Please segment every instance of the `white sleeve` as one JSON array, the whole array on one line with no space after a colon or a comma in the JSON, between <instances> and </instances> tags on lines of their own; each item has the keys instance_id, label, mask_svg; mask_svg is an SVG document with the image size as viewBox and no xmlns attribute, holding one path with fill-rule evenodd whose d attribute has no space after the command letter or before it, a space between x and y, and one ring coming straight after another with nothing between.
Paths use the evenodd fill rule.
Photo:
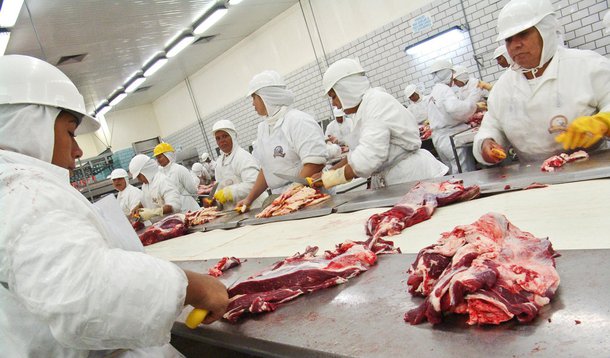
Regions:
<instances>
[{"instance_id":1,"label":"white sleeve","mask_svg":"<svg viewBox=\"0 0 610 358\"><path fill-rule=\"evenodd\" d=\"M337 124L336 120L333 120L333 121L329 123L326 129L325 136L326 137L330 136L334 136L337 137L338 135Z\"/></svg>"},{"instance_id":2,"label":"white sleeve","mask_svg":"<svg viewBox=\"0 0 610 358\"><path fill-rule=\"evenodd\" d=\"M179 169L177 175L178 175L178 179L181 185L189 194L196 195L197 193L198 187L192 179L192 176L188 169L182 166L179 166L178 169Z\"/></svg>"},{"instance_id":3,"label":"white sleeve","mask_svg":"<svg viewBox=\"0 0 610 358\"><path fill-rule=\"evenodd\" d=\"M184 272L173 264L142 253L126 251L109 247L96 220L100 220L92 209L74 198L74 194L56 186L43 184L25 189L10 196L34 201L38 204L25 210L19 207L28 221L18 221L12 225L20 230L15 230L3 222L3 227L17 234L8 236L5 255L10 259L2 265L7 269L10 289L26 309L48 325L54 337L63 345L77 349L90 350L117 348L137 348L162 345L169 342L171 327L183 308L187 283ZM5 210L13 209L17 206L5 202Z\"/></svg>"},{"instance_id":4,"label":"white sleeve","mask_svg":"<svg viewBox=\"0 0 610 358\"><path fill-rule=\"evenodd\" d=\"M259 167L253 156L240 148L233 159L235 163L234 166L235 174L240 177L241 182L229 186L233 196L233 202L237 202L247 197L255 182L258 176L259 171Z\"/></svg>"},{"instance_id":5,"label":"white sleeve","mask_svg":"<svg viewBox=\"0 0 610 358\"><path fill-rule=\"evenodd\" d=\"M506 137L499 121L498 113L496 113L496 108L498 108L496 104L497 98L494 94L503 89L497 84L495 88L491 92L488 101L488 110L485 114L481 123L481 125L473 140L473 153L477 161L483 164L490 165L494 163L488 163L482 158L481 151L482 144L485 139L490 138L497 142L499 144L506 148L510 144Z\"/></svg>"},{"instance_id":6,"label":"white sleeve","mask_svg":"<svg viewBox=\"0 0 610 358\"><path fill-rule=\"evenodd\" d=\"M451 118L454 124L465 123L471 115L475 113L476 109L476 101L470 96L465 100L459 100L457 97L449 87L443 92L443 97L441 101L439 101Z\"/></svg>"},{"instance_id":7,"label":"white sleeve","mask_svg":"<svg viewBox=\"0 0 610 358\"><path fill-rule=\"evenodd\" d=\"M388 159L391 133L390 130L382 119L384 115L389 115L384 111L392 109L385 107L377 107L377 109L366 111L368 112L362 114L368 118L362 118L362 128L358 146L353 152L349 152L348 157L348 162L358 177L367 178Z\"/></svg>"},{"instance_id":8,"label":"white sleeve","mask_svg":"<svg viewBox=\"0 0 610 358\"><path fill-rule=\"evenodd\" d=\"M130 187L128 194L127 201L129 208L130 213L136 206L138 206L142 201L142 191L139 189L133 186Z\"/></svg>"},{"instance_id":9,"label":"white sleeve","mask_svg":"<svg viewBox=\"0 0 610 358\"><path fill-rule=\"evenodd\" d=\"M168 205L172 206L173 212L177 213L181 212L182 208L182 200L181 196L179 192L173 185L167 177L159 183L159 194L163 197L164 205Z\"/></svg>"},{"instance_id":10,"label":"white sleeve","mask_svg":"<svg viewBox=\"0 0 610 358\"><path fill-rule=\"evenodd\" d=\"M310 163L313 164L325 164L327 155L323 131L311 116L303 112L294 110L287 113L293 118L286 118L288 128L287 135L290 136L289 140L292 144L300 159L303 165Z\"/></svg>"}]
</instances>

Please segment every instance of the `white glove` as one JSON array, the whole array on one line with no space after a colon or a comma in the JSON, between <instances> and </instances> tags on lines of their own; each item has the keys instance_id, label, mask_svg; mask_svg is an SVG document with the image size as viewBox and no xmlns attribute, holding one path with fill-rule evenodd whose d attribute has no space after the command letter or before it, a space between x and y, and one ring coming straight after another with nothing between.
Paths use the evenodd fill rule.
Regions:
<instances>
[{"instance_id":1,"label":"white glove","mask_svg":"<svg viewBox=\"0 0 610 358\"><path fill-rule=\"evenodd\" d=\"M143 221L149 220L153 217L158 216L162 216L163 214L163 209L164 208L160 207L159 208L151 209L147 208L143 208L139 210L139 214L142 220L145 220Z\"/></svg>"},{"instance_id":2,"label":"white glove","mask_svg":"<svg viewBox=\"0 0 610 358\"><path fill-rule=\"evenodd\" d=\"M343 184L349 182L345 177L345 166L340 168L335 170L330 170L322 173L321 177L324 187L328 189L337 185Z\"/></svg>"}]
</instances>

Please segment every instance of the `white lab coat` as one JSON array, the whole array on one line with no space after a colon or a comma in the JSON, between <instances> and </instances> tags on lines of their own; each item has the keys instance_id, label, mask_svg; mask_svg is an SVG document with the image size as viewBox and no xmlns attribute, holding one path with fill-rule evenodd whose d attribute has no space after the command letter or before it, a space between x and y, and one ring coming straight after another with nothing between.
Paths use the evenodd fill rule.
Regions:
<instances>
[{"instance_id":1,"label":"white lab coat","mask_svg":"<svg viewBox=\"0 0 610 358\"><path fill-rule=\"evenodd\" d=\"M160 171L166 175L171 181L173 185L178 191L181 196L181 212L196 211L200 209L200 207L192 195L197 195L198 187L195 183L189 170L183 166L173 162L171 162L164 167L160 167Z\"/></svg>"},{"instance_id":2,"label":"white lab coat","mask_svg":"<svg viewBox=\"0 0 610 358\"><path fill-rule=\"evenodd\" d=\"M332 136L336 137L340 145L348 144L348 139L353 127L353 122L351 118L344 116L343 118L343 122L339 123L336 119L329 123L327 127L325 133L325 137Z\"/></svg>"},{"instance_id":3,"label":"white lab coat","mask_svg":"<svg viewBox=\"0 0 610 358\"><path fill-rule=\"evenodd\" d=\"M474 140L473 153L479 162L486 164L481 155L481 146L485 138L492 138L504 147L512 145L521 161L527 162L543 160L562 151L562 145L553 140L558 133L553 127L570 124L577 117L610 111L610 60L592 51L570 49L559 47L555 55L542 76L534 81L529 81L521 74L514 71L506 71L495 84L488 101L488 111Z\"/></svg>"},{"instance_id":4,"label":"white lab coat","mask_svg":"<svg viewBox=\"0 0 610 358\"><path fill-rule=\"evenodd\" d=\"M162 207L165 205L171 205L174 213L181 212L181 204L182 200L180 194L163 172L157 171L152 180L147 178L150 182L147 184L142 184L142 207L152 209ZM189 177L189 181L193 179Z\"/></svg>"},{"instance_id":5,"label":"white lab coat","mask_svg":"<svg viewBox=\"0 0 610 358\"><path fill-rule=\"evenodd\" d=\"M418 124L422 124L424 122L428 119L428 106L429 96L420 96L419 100L416 102L409 101L410 103L407 108L415 118Z\"/></svg>"},{"instance_id":6,"label":"white lab coat","mask_svg":"<svg viewBox=\"0 0 610 358\"><path fill-rule=\"evenodd\" d=\"M456 87L456 95L459 100L467 100L470 98L475 100L475 102L481 102L488 93L487 91L478 87L479 80L475 78L470 77L467 83L462 87Z\"/></svg>"},{"instance_id":7,"label":"white lab coat","mask_svg":"<svg viewBox=\"0 0 610 358\"><path fill-rule=\"evenodd\" d=\"M233 202L226 202L223 206L223 210L233 209L236 203L247 197L257 178L259 171L259 167L254 157L244 149L238 146L235 140L233 142L233 150L229 156L223 152L216 163L216 179L219 184L218 189L224 189L229 188L233 197ZM268 195L265 191L252 203L251 207L254 208L260 207Z\"/></svg>"},{"instance_id":8,"label":"white lab coat","mask_svg":"<svg viewBox=\"0 0 610 358\"><path fill-rule=\"evenodd\" d=\"M450 173L457 173L458 171L449 137L454 134L470 128L466 123L470 116L475 113L477 98L475 94L471 94L467 99L463 100L458 99L455 93L448 85L441 83L434 84L434 86L430 95L430 100L428 106L428 118L432 132L432 141L442 162L450 167ZM462 172L471 171L475 169L474 159L470 150L465 148L460 148L457 150Z\"/></svg>"},{"instance_id":9,"label":"white lab coat","mask_svg":"<svg viewBox=\"0 0 610 358\"><path fill-rule=\"evenodd\" d=\"M298 176L304 164L310 163L315 164L324 164L326 160L326 149L323 131L310 115L298 110L284 107L281 111L286 111L271 129L267 121L259 122L256 143L256 158L259 162L263 171L268 186L274 194L283 192L292 183L276 176L272 173L282 173L292 176Z\"/></svg>"},{"instance_id":10,"label":"white lab coat","mask_svg":"<svg viewBox=\"0 0 610 358\"><path fill-rule=\"evenodd\" d=\"M0 355L8 357L87 357L91 351L124 348L136 348L168 345L172 325L183 309L187 282L184 272L174 265L141 252L126 251L116 245L122 240L115 237L93 207L82 194L69 185L68 170L15 152L0 151L0 265L0 286ZM163 347L143 349L149 357L163 356Z\"/></svg>"},{"instance_id":11,"label":"white lab coat","mask_svg":"<svg viewBox=\"0 0 610 358\"><path fill-rule=\"evenodd\" d=\"M353 117L354 125L352 135L355 145L348 154L348 162L358 177L366 178L375 174L374 188L445 175L448 168L433 157L428 151L420 149L421 145L417 123L415 119L411 114L400 102L380 88L370 88L365 92L357 112Z\"/></svg>"},{"instance_id":12,"label":"white lab coat","mask_svg":"<svg viewBox=\"0 0 610 358\"><path fill-rule=\"evenodd\" d=\"M122 210L125 215L129 215L133 209L141 203L142 199L142 191L134 186L127 182L125 189L117 193L117 199Z\"/></svg>"}]
</instances>

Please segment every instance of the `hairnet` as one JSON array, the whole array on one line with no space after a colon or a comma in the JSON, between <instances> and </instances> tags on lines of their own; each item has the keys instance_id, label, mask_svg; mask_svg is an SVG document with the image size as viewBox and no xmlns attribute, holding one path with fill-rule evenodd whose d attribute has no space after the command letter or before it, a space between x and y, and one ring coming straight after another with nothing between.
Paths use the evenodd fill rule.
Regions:
<instances>
[{"instance_id":1,"label":"hairnet","mask_svg":"<svg viewBox=\"0 0 610 358\"><path fill-rule=\"evenodd\" d=\"M340 117L344 117L345 115L345 114L342 110L342 109L335 107L333 107L333 115L335 118Z\"/></svg>"},{"instance_id":2,"label":"hairnet","mask_svg":"<svg viewBox=\"0 0 610 358\"><path fill-rule=\"evenodd\" d=\"M267 110L267 115L271 116L279 111L280 107L285 106L290 106L294 101L294 96L293 92L283 87L275 86L271 86L258 89L255 93L259 95L263 101Z\"/></svg>"},{"instance_id":3,"label":"hairnet","mask_svg":"<svg viewBox=\"0 0 610 358\"><path fill-rule=\"evenodd\" d=\"M163 153L169 161L171 163L175 162L176 158L176 153L171 151L170 151Z\"/></svg>"},{"instance_id":4,"label":"hairnet","mask_svg":"<svg viewBox=\"0 0 610 358\"><path fill-rule=\"evenodd\" d=\"M159 167L155 159L149 159L144 165L140 172L140 174L144 175L149 182L151 182L154 177L157 173L159 169ZM166 154L168 153L163 153Z\"/></svg>"},{"instance_id":5,"label":"hairnet","mask_svg":"<svg viewBox=\"0 0 610 358\"><path fill-rule=\"evenodd\" d=\"M554 14L549 14L534 26L541 35L543 43L542 52L539 64L534 68L527 69L522 67L515 62L513 64L511 68L514 70L521 72L527 72L531 71L535 74L539 68L540 68L554 56L558 47L558 39L557 35L558 23Z\"/></svg>"},{"instance_id":6,"label":"hairnet","mask_svg":"<svg viewBox=\"0 0 610 358\"><path fill-rule=\"evenodd\" d=\"M449 69L443 69L433 73L432 76L435 83L442 83L448 85L452 84L451 83L453 70Z\"/></svg>"},{"instance_id":7,"label":"hairnet","mask_svg":"<svg viewBox=\"0 0 610 358\"><path fill-rule=\"evenodd\" d=\"M51 164L55 140L54 129L55 121L61 110L57 108L49 106L32 104L2 104L0 107L0 149L12 151L33 157Z\"/></svg>"},{"instance_id":8,"label":"hairnet","mask_svg":"<svg viewBox=\"0 0 610 358\"><path fill-rule=\"evenodd\" d=\"M194 174L198 176L202 176L203 174L204 167L203 166L201 163L195 162L192 166L192 168L191 169Z\"/></svg>"},{"instance_id":9,"label":"hairnet","mask_svg":"<svg viewBox=\"0 0 610 358\"><path fill-rule=\"evenodd\" d=\"M353 108L357 106L361 102L365 92L371 87L368 78L362 74L354 74L338 80L336 84L332 87L340 101L342 105L342 110Z\"/></svg>"},{"instance_id":10,"label":"hairnet","mask_svg":"<svg viewBox=\"0 0 610 358\"><path fill-rule=\"evenodd\" d=\"M467 83L469 79L470 74L468 70L465 66L457 65L453 67L454 73L454 79L460 81L464 83Z\"/></svg>"}]
</instances>

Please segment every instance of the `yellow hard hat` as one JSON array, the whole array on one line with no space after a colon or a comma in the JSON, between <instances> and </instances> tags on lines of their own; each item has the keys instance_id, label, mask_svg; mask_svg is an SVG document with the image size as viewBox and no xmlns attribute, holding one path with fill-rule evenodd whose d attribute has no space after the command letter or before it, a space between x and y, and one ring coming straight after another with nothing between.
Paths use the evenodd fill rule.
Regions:
<instances>
[{"instance_id":1,"label":"yellow hard hat","mask_svg":"<svg viewBox=\"0 0 610 358\"><path fill-rule=\"evenodd\" d=\"M153 156L155 156L155 157L161 154L168 152L173 152L175 151L173 147L168 143L162 142L155 147L153 152Z\"/></svg>"}]
</instances>

